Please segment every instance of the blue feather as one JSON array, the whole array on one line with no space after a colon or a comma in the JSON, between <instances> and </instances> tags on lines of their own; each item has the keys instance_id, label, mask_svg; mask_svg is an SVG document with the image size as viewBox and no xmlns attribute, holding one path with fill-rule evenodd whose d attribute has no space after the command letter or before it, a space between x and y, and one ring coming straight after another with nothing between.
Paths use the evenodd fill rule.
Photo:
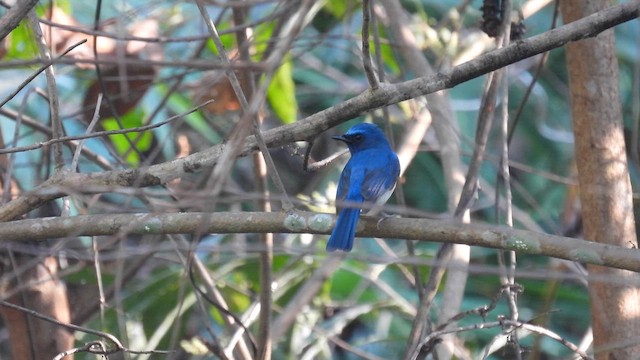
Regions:
<instances>
[{"instance_id":1,"label":"blue feather","mask_svg":"<svg viewBox=\"0 0 640 360\"><path fill-rule=\"evenodd\" d=\"M336 251L334 250L350 251L353 246L353 242L360 213L360 209L356 208L345 208L340 211L336 223L326 247L326 251Z\"/></svg>"},{"instance_id":2,"label":"blue feather","mask_svg":"<svg viewBox=\"0 0 640 360\"><path fill-rule=\"evenodd\" d=\"M359 203L368 202L382 205L387 199L393 190L400 171L399 161L381 130L377 126L370 124L357 124L343 135L333 138L344 142L348 145L351 156L342 173L338 186L336 200L347 202L346 206L338 211L337 221L326 248L329 251L339 250L348 251L352 250L357 224L361 210L358 206Z\"/></svg>"}]
</instances>

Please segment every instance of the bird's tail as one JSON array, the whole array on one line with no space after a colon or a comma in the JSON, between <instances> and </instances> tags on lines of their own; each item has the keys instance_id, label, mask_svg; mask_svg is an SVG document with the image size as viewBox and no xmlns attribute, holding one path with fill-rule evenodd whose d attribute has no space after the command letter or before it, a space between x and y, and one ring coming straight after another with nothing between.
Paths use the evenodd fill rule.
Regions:
<instances>
[{"instance_id":1,"label":"bird's tail","mask_svg":"<svg viewBox=\"0 0 640 360\"><path fill-rule=\"evenodd\" d=\"M326 251L333 251L338 250L347 251L351 251L356 230L357 223L359 218L360 212L360 208L344 208L340 210L336 223L326 247Z\"/></svg>"}]
</instances>

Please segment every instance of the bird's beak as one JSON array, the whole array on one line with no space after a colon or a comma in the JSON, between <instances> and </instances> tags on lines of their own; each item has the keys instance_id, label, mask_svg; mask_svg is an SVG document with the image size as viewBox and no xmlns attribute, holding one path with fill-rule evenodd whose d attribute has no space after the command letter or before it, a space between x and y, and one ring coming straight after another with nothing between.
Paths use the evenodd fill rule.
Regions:
<instances>
[{"instance_id":1,"label":"bird's beak","mask_svg":"<svg viewBox=\"0 0 640 360\"><path fill-rule=\"evenodd\" d=\"M342 141L348 144L351 142L349 139L342 135L338 136L333 136L332 139Z\"/></svg>"}]
</instances>

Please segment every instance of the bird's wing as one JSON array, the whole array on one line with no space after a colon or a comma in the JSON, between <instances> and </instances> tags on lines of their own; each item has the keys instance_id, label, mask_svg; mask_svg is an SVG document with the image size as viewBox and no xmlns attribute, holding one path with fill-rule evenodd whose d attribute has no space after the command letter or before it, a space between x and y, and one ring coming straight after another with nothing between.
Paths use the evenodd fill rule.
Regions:
<instances>
[{"instance_id":1,"label":"bird's wing","mask_svg":"<svg viewBox=\"0 0 640 360\"><path fill-rule=\"evenodd\" d=\"M342 207L353 207L355 203L362 203L364 200L361 190L363 182L366 175L364 167L356 165L350 160L345 167L340 178L337 191L336 200L338 203L337 209L338 213ZM343 205L339 203L343 201Z\"/></svg>"},{"instance_id":2,"label":"bird's wing","mask_svg":"<svg viewBox=\"0 0 640 360\"><path fill-rule=\"evenodd\" d=\"M351 174L351 169L348 163L343 170L338 184L336 196L336 200L340 201L345 199L349 191L349 185Z\"/></svg>"},{"instance_id":3,"label":"bird's wing","mask_svg":"<svg viewBox=\"0 0 640 360\"><path fill-rule=\"evenodd\" d=\"M368 169L365 175L361 188L364 199L371 202L376 202L376 200L387 193L394 188L397 179L399 175L399 163L396 155L391 151L380 163L377 167Z\"/></svg>"}]
</instances>

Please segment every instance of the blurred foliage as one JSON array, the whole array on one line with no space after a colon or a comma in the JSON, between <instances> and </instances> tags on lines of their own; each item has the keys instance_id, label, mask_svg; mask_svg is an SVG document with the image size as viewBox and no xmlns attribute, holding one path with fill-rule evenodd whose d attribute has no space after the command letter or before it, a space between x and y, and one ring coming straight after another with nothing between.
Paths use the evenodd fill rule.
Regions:
<instances>
[{"instance_id":1,"label":"blurred foliage","mask_svg":"<svg viewBox=\"0 0 640 360\"><path fill-rule=\"evenodd\" d=\"M330 337L337 336L355 348L383 358L396 358L402 353L413 319L408 312L419 300L411 279L416 274L425 279L438 244L416 243L416 269L402 261L407 252L403 241L390 240L385 243L398 254L397 259L372 239L360 239L354 250L322 285L317 295L297 316L292 330L275 340L274 358L354 359L359 357L335 344ZM118 287L105 309L82 325L114 333L135 349L171 349L183 352L213 343L213 333L224 347L232 336L218 310L193 289L203 283L190 284L188 273L194 271L182 262L186 253L173 239L129 241L117 236L99 239L102 245L118 239L122 244L100 249L104 269L103 284ZM567 190L576 182L564 52L559 49L552 51L523 110L510 150L516 227L558 234L569 232L579 215ZM268 87L264 129L288 124L343 101L368 88L361 64L360 44L361 3L329 0L317 3L317 11L273 75ZM587 290L568 266L544 257L520 256L517 281L525 287L519 298L521 319L546 326L572 342L579 342L589 328ZM139 134L116 135L88 141L84 146L119 169L157 160L144 157L157 146L167 159L202 150L226 139L238 121L239 110L229 110L223 102L222 107L195 112L166 126ZM402 3L410 14L410 26L425 56L443 71L476 46L487 52L495 45L478 29L480 0L462 8L465 1L411 0ZM163 38L202 35L200 40L161 42L162 58L168 62L220 57L193 3L135 1L105 3L101 25L105 32L129 31L140 19L155 19ZM260 292L259 242L255 234L205 235L194 252L207 265L214 283L234 314L248 320ZM161 66L133 110L121 115L121 123L105 116L99 124L106 130L146 125L186 111L200 104L194 93L201 90L219 102L228 101L210 94L214 86L202 80L212 72L223 78L223 71L203 71L196 67ZM326 259L324 236L276 235L274 265L274 317L278 317ZM71 214L129 212L133 203L153 211L201 210L210 200L204 187L210 172L204 171L167 187L153 188L139 198L99 196L72 203ZM401 181L406 208L441 218L446 217L447 191L432 129ZM272 151L290 196L304 200L300 207L325 207L334 198L335 186L344 157L331 166L310 174L302 171L303 150L293 145ZM638 21L616 28L625 123L631 140L638 113ZM69 135L84 134L82 99L96 70L60 65L56 67L65 132ZM486 306L500 290L495 249L473 248L470 273L461 312ZM461 84L448 92L458 125L465 163L470 159L484 77ZM280 17L290 2L257 2L246 13L254 31L250 48L252 61L263 61ZM214 210L256 210L252 162L239 160ZM377 20L381 49L371 48L382 60L388 83L412 78L382 18ZM23 191L33 188L51 165L46 148L15 155L15 176ZM94 253L85 241L76 247L67 280L71 285L95 287L96 269L90 260ZM539 57L510 66L509 108L513 117L536 68ZM25 101L31 88L45 88L44 77L39 77L6 106L47 125L50 119L42 101ZM22 26L11 33L4 60L28 60L37 57L32 35ZM319 160L342 148L329 137L360 121L383 122L382 111L373 111L316 139L311 158ZM0 123L4 144L30 145L46 137L24 122L14 140L15 120L7 117ZM221 33L225 48L236 56L237 42L231 31L234 25L230 10L213 5L207 6ZM476 359L501 329L487 329L461 333L465 350ZM495 128L481 175L485 185L495 189L500 146ZM523 344L540 352L540 359L565 357L571 353L554 341L523 335ZM472 215L476 222L496 223L494 198L482 189ZM70 0L62 8L87 28L93 28L94 4ZM405 104L388 108L395 138L400 142L412 120ZM527 37L550 29L553 3L526 19ZM6 97L25 78L25 67L2 67L1 97ZM485 319L472 315L461 320L461 326L493 321L509 312L504 298ZM122 279L125 264L146 259L136 274ZM100 171L91 158L82 156L79 171ZM508 351L497 351L490 359L510 359ZM637 163L631 162L633 178L635 188L638 180ZM65 159L70 162L72 152L65 147ZM254 72L258 85L266 78ZM79 344L89 337L78 333ZM258 325L253 321L249 329L255 333ZM149 355L130 355L143 360Z\"/></svg>"},{"instance_id":2,"label":"blurred foliage","mask_svg":"<svg viewBox=\"0 0 640 360\"><path fill-rule=\"evenodd\" d=\"M140 154L150 150L152 143L152 133L148 131L134 132L122 134L109 135L109 139L113 144L118 154L129 164L135 167L141 163ZM120 123L115 118L108 118L100 120L104 130L118 130L122 128L128 129L143 126L141 122L144 117L143 109L134 109L126 114L120 119Z\"/></svg>"}]
</instances>

